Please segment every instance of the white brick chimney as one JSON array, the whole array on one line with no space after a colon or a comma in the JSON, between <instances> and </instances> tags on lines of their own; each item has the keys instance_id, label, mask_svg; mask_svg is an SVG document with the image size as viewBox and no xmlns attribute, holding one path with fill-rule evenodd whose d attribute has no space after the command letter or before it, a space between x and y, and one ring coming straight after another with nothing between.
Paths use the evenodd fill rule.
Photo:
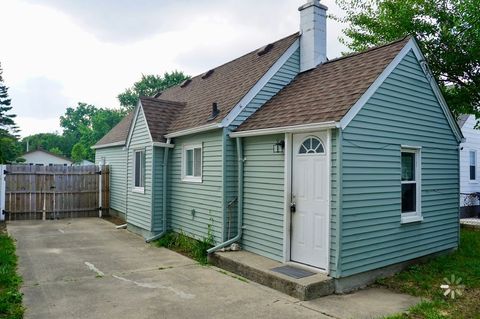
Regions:
<instances>
[{"instance_id":1,"label":"white brick chimney","mask_svg":"<svg viewBox=\"0 0 480 319\"><path fill-rule=\"evenodd\" d=\"M320 64L326 61L326 12L328 8L321 4L319 0L310 0L299 8L300 14L300 31L301 35L300 40L300 71L303 72L314 68Z\"/></svg>"}]
</instances>

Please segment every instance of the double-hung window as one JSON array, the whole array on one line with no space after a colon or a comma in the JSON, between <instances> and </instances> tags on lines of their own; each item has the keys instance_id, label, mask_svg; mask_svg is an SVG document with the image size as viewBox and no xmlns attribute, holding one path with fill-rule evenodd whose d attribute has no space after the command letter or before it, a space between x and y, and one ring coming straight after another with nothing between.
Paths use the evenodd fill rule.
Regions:
<instances>
[{"instance_id":1,"label":"double-hung window","mask_svg":"<svg viewBox=\"0 0 480 319\"><path fill-rule=\"evenodd\" d=\"M476 170L477 154L475 150L470 150L469 153L469 177L470 181L476 181Z\"/></svg>"},{"instance_id":2,"label":"double-hung window","mask_svg":"<svg viewBox=\"0 0 480 319\"><path fill-rule=\"evenodd\" d=\"M196 144L194 145L184 145L183 148L182 174L182 181L198 182L202 182L202 144Z\"/></svg>"},{"instance_id":3,"label":"double-hung window","mask_svg":"<svg viewBox=\"0 0 480 319\"><path fill-rule=\"evenodd\" d=\"M144 188L145 168L145 152L142 150L135 150L134 153L134 160L133 162L134 166L133 170L134 176L133 175L134 183L133 191L138 192L144 192Z\"/></svg>"},{"instance_id":4,"label":"double-hung window","mask_svg":"<svg viewBox=\"0 0 480 319\"><path fill-rule=\"evenodd\" d=\"M404 223L422 221L421 206L421 147L402 147L401 152L401 222Z\"/></svg>"}]
</instances>

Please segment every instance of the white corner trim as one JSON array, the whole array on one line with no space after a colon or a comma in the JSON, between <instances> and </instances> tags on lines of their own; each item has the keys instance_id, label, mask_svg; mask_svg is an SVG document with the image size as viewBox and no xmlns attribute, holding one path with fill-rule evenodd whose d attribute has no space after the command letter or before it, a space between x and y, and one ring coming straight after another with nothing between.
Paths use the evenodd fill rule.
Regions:
<instances>
[{"instance_id":1,"label":"white corner trim","mask_svg":"<svg viewBox=\"0 0 480 319\"><path fill-rule=\"evenodd\" d=\"M253 136L268 135L282 133L299 133L319 130L326 129L334 128L338 127L338 123L333 121L326 122L318 123L305 124L290 126L279 127L263 129L251 130L249 131L233 132L228 135L233 138L236 137L246 137Z\"/></svg>"},{"instance_id":2,"label":"white corner trim","mask_svg":"<svg viewBox=\"0 0 480 319\"><path fill-rule=\"evenodd\" d=\"M174 148L175 146L175 144L159 142L152 142L152 146L157 147Z\"/></svg>"},{"instance_id":3,"label":"white corner trim","mask_svg":"<svg viewBox=\"0 0 480 319\"><path fill-rule=\"evenodd\" d=\"M91 149L99 149L106 148L110 147L121 146L125 145L125 141L118 141L120 142L115 142L104 144L99 145L95 145L91 146Z\"/></svg>"},{"instance_id":4,"label":"white corner trim","mask_svg":"<svg viewBox=\"0 0 480 319\"><path fill-rule=\"evenodd\" d=\"M213 124L208 124L187 129L178 131L171 133L165 135L166 138L173 138L181 136L199 133L216 129L221 128L221 124L219 123L211 123Z\"/></svg>"},{"instance_id":5,"label":"white corner trim","mask_svg":"<svg viewBox=\"0 0 480 319\"><path fill-rule=\"evenodd\" d=\"M414 38L411 38L397 55L377 78L367 90L360 98L340 121L340 125L343 131L358 113L386 79L393 71L408 53L412 50L416 57L419 63L426 60ZM438 85L429 70L422 70L429 72L427 79L445 115L450 126L458 141L462 141L463 136L447 105Z\"/></svg>"},{"instance_id":6,"label":"white corner trim","mask_svg":"<svg viewBox=\"0 0 480 319\"><path fill-rule=\"evenodd\" d=\"M126 143L126 147L129 148L135 127L136 125L139 112L142 111L143 116L144 114L144 119L150 139L150 142L154 142L153 141L150 130L148 126L148 122L143 111L143 107L141 103L140 99L139 99L132 122L129 129L129 132Z\"/></svg>"},{"instance_id":7,"label":"white corner trim","mask_svg":"<svg viewBox=\"0 0 480 319\"><path fill-rule=\"evenodd\" d=\"M292 137L292 133L285 133L285 146L284 169L284 209L283 242L283 262L290 262L290 250L291 252L290 244L291 214L290 210L291 200L292 199L291 192L292 185L291 182L292 160L292 144L293 140Z\"/></svg>"},{"instance_id":8,"label":"white corner trim","mask_svg":"<svg viewBox=\"0 0 480 319\"><path fill-rule=\"evenodd\" d=\"M222 119L221 126L224 127L228 127L237 117L241 112L252 100L279 70L292 55L299 47L299 39L297 39L280 57L260 79L247 93L235 106L223 120Z\"/></svg>"}]
</instances>

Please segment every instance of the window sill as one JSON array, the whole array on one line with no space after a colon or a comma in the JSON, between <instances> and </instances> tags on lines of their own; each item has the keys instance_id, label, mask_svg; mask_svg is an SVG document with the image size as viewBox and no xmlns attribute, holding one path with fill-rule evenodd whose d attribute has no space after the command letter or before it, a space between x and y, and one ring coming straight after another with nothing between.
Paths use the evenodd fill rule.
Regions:
<instances>
[{"instance_id":1,"label":"window sill","mask_svg":"<svg viewBox=\"0 0 480 319\"><path fill-rule=\"evenodd\" d=\"M423 216L402 216L401 219L401 224L405 224L419 222L423 221Z\"/></svg>"},{"instance_id":2,"label":"window sill","mask_svg":"<svg viewBox=\"0 0 480 319\"><path fill-rule=\"evenodd\" d=\"M197 183L201 183L203 182L201 177L184 177L181 179L183 183L184 182Z\"/></svg>"},{"instance_id":3,"label":"window sill","mask_svg":"<svg viewBox=\"0 0 480 319\"><path fill-rule=\"evenodd\" d=\"M144 187L135 187L131 190L133 191L131 192L138 193L144 194Z\"/></svg>"}]
</instances>

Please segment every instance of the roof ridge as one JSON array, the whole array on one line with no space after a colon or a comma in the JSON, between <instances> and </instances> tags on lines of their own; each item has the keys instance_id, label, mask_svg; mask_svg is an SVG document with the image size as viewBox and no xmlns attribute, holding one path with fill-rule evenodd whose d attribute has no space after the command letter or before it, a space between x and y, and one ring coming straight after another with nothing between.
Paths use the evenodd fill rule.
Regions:
<instances>
[{"instance_id":1,"label":"roof ridge","mask_svg":"<svg viewBox=\"0 0 480 319\"><path fill-rule=\"evenodd\" d=\"M353 52L346 55L329 60L322 64L326 64L330 63L349 58L364 54L389 46L399 43L406 40L407 39L409 39L414 38L410 35L407 35L402 38L380 45L374 46L362 51L358 52ZM321 63L319 66L322 65Z\"/></svg>"},{"instance_id":2,"label":"roof ridge","mask_svg":"<svg viewBox=\"0 0 480 319\"><path fill-rule=\"evenodd\" d=\"M140 96L139 99L143 99L150 100L156 102L160 102L173 104L182 105L182 106L186 105L186 102L177 101L164 99L157 98L153 97L145 96Z\"/></svg>"},{"instance_id":3,"label":"roof ridge","mask_svg":"<svg viewBox=\"0 0 480 319\"><path fill-rule=\"evenodd\" d=\"M209 69L209 70L206 71L212 70L217 70L217 69L242 58L257 51L266 45L263 45L242 55L235 58L224 63ZM299 36L299 32L295 32L287 36L285 36L279 39L269 43L267 44L274 44L293 36ZM192 80L202 76L205 72L205 71L203 72L198 74L189 78ZM176 84L178 85L173 86L162 91L161 90L162 93L166 91L171 88L179 86L181 84ZM159 91L157 94L160 93Z\"/></svg>"}]
</instances>

